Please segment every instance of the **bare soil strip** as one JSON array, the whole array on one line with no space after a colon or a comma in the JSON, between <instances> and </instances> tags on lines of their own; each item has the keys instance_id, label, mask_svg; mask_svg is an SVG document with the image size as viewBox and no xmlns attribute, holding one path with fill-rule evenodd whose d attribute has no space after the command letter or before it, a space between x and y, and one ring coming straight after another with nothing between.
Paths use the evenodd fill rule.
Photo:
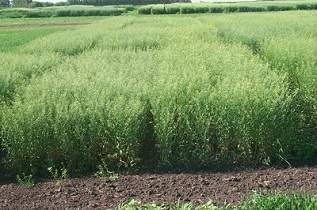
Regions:
<instances>
[{"instance_id":1,"label":"bare soil strip","mask_svg":"<svg viewBox=\"0 0 317 210\"><path fill-rule=\"evenodd\" d=\"M310 168L270 169L259 170L239 171L224 173L207 173L187 174L156 174L124 175L120 176L118 181L114 182L105 181L95 177L91 177L70 179L59 185L55 182L50 181L36 184L34 188L28 189L17 184L8 184L0 185L0 209L20 209L18 208L33 209L64 208L83 208L87 209L94 208L110 208L132 199L140 200L144 202L154 202L158 203L175 202L179 201L184 202L192 202L199 204L211 200L220 205L225 202L235 204L248 197L253 191L262 192L303 192L317 194L317 167Z\"/></svg>"}]
</instances>

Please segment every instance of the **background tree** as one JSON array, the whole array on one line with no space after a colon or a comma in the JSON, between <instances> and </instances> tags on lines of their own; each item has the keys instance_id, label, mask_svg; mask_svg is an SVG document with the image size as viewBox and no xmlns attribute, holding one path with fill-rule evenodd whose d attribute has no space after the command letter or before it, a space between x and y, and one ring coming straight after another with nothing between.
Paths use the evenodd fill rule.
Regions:
<instances>
[{"instance_id":1,"label":"background tree","mask_svg":"<svg viewBox=\"0 0 317 210\"><path fill-rule=\"evenodd\" d=\"M13 6L16 7L28 7L29 4L32 3L32 0L13 0Z\"/></svg>"},{"instance_id":2,"label":"background tree","mask_svg":"<svg viewBox=\"0 0 317 210\"><path fill-rule=\"evenodd\" d=\"M0 7L9 7L10 5L10 0L0 0Z\"/></svg>"}]
</instances>

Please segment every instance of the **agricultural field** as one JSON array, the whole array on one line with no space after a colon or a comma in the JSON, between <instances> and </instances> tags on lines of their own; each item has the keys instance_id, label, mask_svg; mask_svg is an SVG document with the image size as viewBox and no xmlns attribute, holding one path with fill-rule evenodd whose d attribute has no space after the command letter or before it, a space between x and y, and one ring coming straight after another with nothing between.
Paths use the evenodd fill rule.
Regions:
<instances>
[{"instance_id":1,"label":"agricultural field","mask_svg":"<svg viewBox=\"0 0 317 210\"><path fill-rule=\"evenodd\" d=\"M69 208L112 208L133 199L149 202L181 202L174 209L192 209L190 202L201 205L211 199L222 209L267 209L281 205L280 210L288 204L290 209L317 209L317 167L306 167L317 162L317 13L312 11L273 12L249 13L189 15L94 17L21 19L0 19L0 164L1 178L9 180L16 177L19 183L31 187L36 179L51 178L60 182L58 186L50 181L37 184L32 189L22 188L13 184L7 184L0 187L0 208L17 208L22 205L26 208L54 207L59 206ZM163 206L143 206L135 200L121 205L117 209L136 209L140 208L157 209L168 208ZM285 167L300 166L302 168L251 170L243 172L236 169L266 167ZM305 195L265 195L269 193L283 193L288 191ZM219 209L209 202L200 209ZM247 200L253 190L263 194ZM90 174L95 174L107 180L103 181ZM55 201L50 200L53 193L57 196ZM88 178L71 179L83 175ZM159 175L164 172L173 172L166 175Z\"/></svg>"},{"instance_id":2,"label":"agricultural field","mask_svg":"<svg viewBox=\"0 0 317 210\"><path fill-rule=\"evenodd\" d=\"M245 1L234 1L231 3L221 0L219 2L207 3L183 3L185 2L191 2L187 0L172 0L168 1L160 0L123 0L120 2L125 3L130 2L130 5L107 5L110 4L119 4L120 1L116 0L100 0L96 1L92 0L80 1L75 0L73 4L93 4L91 5L74 5L62 6L32 7L32 3L28 8L0 8L0 20L3 18L33 18L56 17L105 16L143 15L174 14L212 13L226 13L249 12L269 12L296 10L317 10L317 0L295 0L261 1L263 0L249 2ZM139 3L133 5L133 1ZM173 2L183 2L181 3L171 3Z\"/></svg>"}]
</instances>

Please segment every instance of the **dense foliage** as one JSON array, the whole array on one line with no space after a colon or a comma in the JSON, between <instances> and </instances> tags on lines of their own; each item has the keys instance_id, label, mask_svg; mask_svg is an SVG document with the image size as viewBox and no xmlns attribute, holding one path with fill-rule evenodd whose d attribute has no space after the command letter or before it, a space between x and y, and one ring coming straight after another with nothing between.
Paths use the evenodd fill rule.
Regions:
<instances>
[{"instance_id":1,"label":"dense foliage","mask_svg":"<svg viewBox=\"0 0 317 210\"><path fill-rule=\"evenodd\" d=\"M17 7L26 7L33 1L31 0L12 0L12 6Z\"/></svg>"},{"instance_id":2,"label":"dense foliage","mask_svg":"<svg viewBox=\"0 0 317 210\"><path fill-rule=\"evenodd\" d=\"M48 2L41 2L33 1L27 6L31 8L40 7L47 7L54 6L54 3Z\"/></svg>"},{"instance_id":3,"label":"dense foliage","mask_svg":"<svg viewBox=\"0 0 317 210\"><path fill-rule=\"evenodd\" d=\"M0 8L3 7L9 7L10 5L10 1L8 0L0 0Z\"/></svg>"},{"instance_id":4,"label":"dense foliage","mask_svg":"<svg viewBox=\"0 0 317 210\"><path fill-rule=\"evenodd\" d=\"M10 52L1 53L0 82L2 155L5 159L7 172L40 175L46 174L48 168L66 168L71 175L95 171L102 162L110 169L123 169L156 167L173 168L190 168L210 166L214 164L236 164L253 166L266 164L289 164L305 161L316 160L317 138L316 43L316 12L290 12L265 14L244 14L191 17L176 16L172 17L155 16L151 17L112 17L78 29L52 33L29 42Z\"/></svg>"}]
</instances>

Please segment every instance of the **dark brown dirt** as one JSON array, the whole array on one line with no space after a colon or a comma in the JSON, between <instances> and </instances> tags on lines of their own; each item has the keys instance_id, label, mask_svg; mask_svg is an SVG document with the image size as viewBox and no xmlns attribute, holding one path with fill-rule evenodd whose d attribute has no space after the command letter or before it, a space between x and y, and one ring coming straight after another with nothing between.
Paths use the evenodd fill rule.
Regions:
<instances>
[{"instance_id":1,"label":"dark brown dirt","mask_svg":"<svg viewBox=\"0 0 317 210\"><path fill-rule=\"evenodd\" d=\"M125 175L120 176L118 181L114 182L105 181L95 177L90 177L78 179L70 179L65 181L59 185L55 182L44 182L36 184L34 188L28 189L17 184L6 184L0 186L0 209L37 209L60 208L83 208L87 209L98 208L108 208L113 207L123 202L133 199L140 200L144 202L152 202L161 203L182 201L183 202L193 202L197 204L211 200L219 204L226 202L235 204L244 199L254 191L268 192L273 191L283 192L287 191L306 192L317 194L317 167L309 168L273 169L239 171L224 173L174 174L157 174Z\"/></svg>"}]
</instances>

